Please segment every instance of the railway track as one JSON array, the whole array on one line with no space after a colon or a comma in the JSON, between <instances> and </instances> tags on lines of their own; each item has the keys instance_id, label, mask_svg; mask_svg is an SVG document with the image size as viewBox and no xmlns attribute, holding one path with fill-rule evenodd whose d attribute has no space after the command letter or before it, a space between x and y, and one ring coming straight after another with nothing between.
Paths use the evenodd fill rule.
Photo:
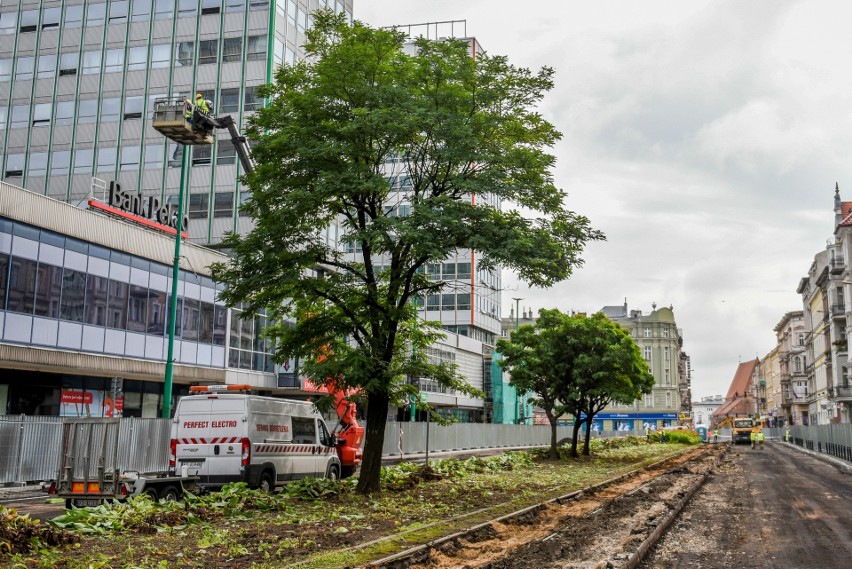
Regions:
<instances>
[{"instance_id":1,"label":"railway track","mask_svg":"<svg viewBox=\"0 0 852 569\"><path fill-rule=\"evenodd\" d=\"M365 567L388 569L458 569L562 568L583 569L631 569L637 566L648 550L657 540L728 450L729 445L706 445L598 485L544 502L374 562Z\"/></svg>"}]
</instances>

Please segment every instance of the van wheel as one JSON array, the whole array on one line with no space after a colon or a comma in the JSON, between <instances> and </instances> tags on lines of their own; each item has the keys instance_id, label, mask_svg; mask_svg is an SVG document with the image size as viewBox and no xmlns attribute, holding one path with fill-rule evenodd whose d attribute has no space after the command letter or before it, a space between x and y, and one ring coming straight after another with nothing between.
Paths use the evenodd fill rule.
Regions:
<instances>
[{"instance_id":1,"label":"van wheel","mask_svg":"<svg viewBox=\"0 0 852 569\"><path fill-rule=\"evenodd\" d=\"M143 494L149 496L156 503L159 499L159 495L157 492L156 488L152 487L147 487L143 492Z\"/></svg>"},{"instance_id":2,"label":"van wheel","mask_svg":"<svg viewBox=\"0 0 852 569\"><path fill-rule=\"evenodd\" d=\"M272 493L274 489L274 483L271 475L269 471L264 471L261 475L258 484L258 489L266 493Z\"/></svg>"},{"instance_id":3,"label":"van wheel","mask_svg":"<svg viewBox=\"0 0 852 569\"><path fill-rule=\"evenodd\" d=\"M168 486L162 490L162 500L169 502L174 502L179 500L180 496L180 492L177 487L173 486Z\"/></svg>"},{"instance_id":4,"label":"van wheel","mask_svg":"<svg viewBox=\"0 0 852 569\"><path fill-rule=\"evenodd\" d=\"M338 480L340 477L339 465L333 464L329 466L328 471L326 477L331 480Z\"/></svg>"}]
</instances>

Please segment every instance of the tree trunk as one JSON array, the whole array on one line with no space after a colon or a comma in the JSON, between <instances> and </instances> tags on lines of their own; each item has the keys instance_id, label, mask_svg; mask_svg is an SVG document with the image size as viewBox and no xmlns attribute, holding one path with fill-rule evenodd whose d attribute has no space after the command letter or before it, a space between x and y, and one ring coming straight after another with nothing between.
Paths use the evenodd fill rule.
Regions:
<instances>
[{"instance_id":1,"label":"tree trunk","mask_svg":"<svg viewBox=\"0 0 852 569\"><path fill-rule=\"evenodd\" d=\"M575 418L572 435L572 442L571 446L570 455L573 458L577 458L578 456L577 450L579 431L581 424L582 426L583 421Z\"/></svg>"},{"instance_id":2,"label":"tree trunk","mask_svg":"<svg viewBox=\"0 0 852 569\"><path fill-rule=\"evenodd\" d=\"M357 493L366 494L379 490L382 452L385 429L387 421L389 398L386 393L369 393L367 399L367 415L364 452L357 487Z\"/></svg>"},{"instance_id":3,"label":"tree trunk","mask_svg":"<svg viewBox=\"0 0 852 569\"><path fill-rule=\"evenodd\" d=\"M557 445L557 428L556 423L557 419L551 412L546 412L546 415L550 424L551 432L551 440L550 459L558 459L559 455Z\"/></svg>"},{"instance_id":4,"label":"tree trunk","mask_svg":"<svg viewBox=\"0 0 852 569\"><path fill-rule=\"evenodd\" d=\"M581 453L585 456L590 456L590 444L592 421L590 415L586 420L586 428L585 439L583 447L583 452Z\"/></svg>"}]
</instances>

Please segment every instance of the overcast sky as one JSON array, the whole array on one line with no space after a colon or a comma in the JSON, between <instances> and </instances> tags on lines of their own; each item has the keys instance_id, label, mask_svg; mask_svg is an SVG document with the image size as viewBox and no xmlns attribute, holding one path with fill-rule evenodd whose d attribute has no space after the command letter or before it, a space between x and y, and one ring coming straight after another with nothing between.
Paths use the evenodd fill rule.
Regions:
<instances>
[{"instance_id":1,"label":"overcast sky","mask_svg":"<svg viewBox=\"0 0 852 569\"><path fill-rule=\"evenodd\" d=\"M548 290L530 289L504 271L503 316L507 316L517 296L523 308L588 311L628 302L629 308L650 312L652 304L672 307L693 367L692 398L726 393L739 361L765 356L776 344L773 329L785 312L802 308L796 285L833 233L833 193L837 181L843 198L852 202L852 161L852 75L850 71L852 3L842 1L790 1L504 0L355 0L355 18L374 26L460 20L488 53L506 55L516 66L554 68L556 85L540 110L565 135L557 147L556 181L568 194L568 208L587 216L608 238L585 251L586 264L570 279Z\"/></svg>"}]
</instances>

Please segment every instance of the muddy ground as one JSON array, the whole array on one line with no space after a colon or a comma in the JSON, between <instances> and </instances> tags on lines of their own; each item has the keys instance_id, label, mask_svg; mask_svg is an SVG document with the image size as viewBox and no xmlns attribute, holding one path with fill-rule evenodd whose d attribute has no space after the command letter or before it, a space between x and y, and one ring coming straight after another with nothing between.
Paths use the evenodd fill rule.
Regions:
<instances>
[{"instance_id":1,"label":"muddy ground","mask_svg":"<svg viewBox=\"0 0 852 569\"><path fill-rule=\"evenodd\" d=\"M690 489L695 486L718 461L725 448L720 445L702 447L625 480L619 481L599 490L582 493L565 501L549 503L540 508L512 518L490 524L456 539L444 541L417 556L382 566L395 569L413 567L433 569L470 568L504 569L513 568L599 568L627 566L631 556Z\"/></svg>"},{"instance_id":2,"label":"muddy ground","mask_svg":"<svg viewBox=\"0 0 852 569\"><path fill-rule=\"evenodd\" d=\"M772 442L762 450L752 450L747 446L737 446L685 508L674 524L641 565L640 569L725 569L734 568L787 569L798 568L841 569L852 567L852 474L848 469L807 454L785 443Z\"/></svg>"}]
</instances>

